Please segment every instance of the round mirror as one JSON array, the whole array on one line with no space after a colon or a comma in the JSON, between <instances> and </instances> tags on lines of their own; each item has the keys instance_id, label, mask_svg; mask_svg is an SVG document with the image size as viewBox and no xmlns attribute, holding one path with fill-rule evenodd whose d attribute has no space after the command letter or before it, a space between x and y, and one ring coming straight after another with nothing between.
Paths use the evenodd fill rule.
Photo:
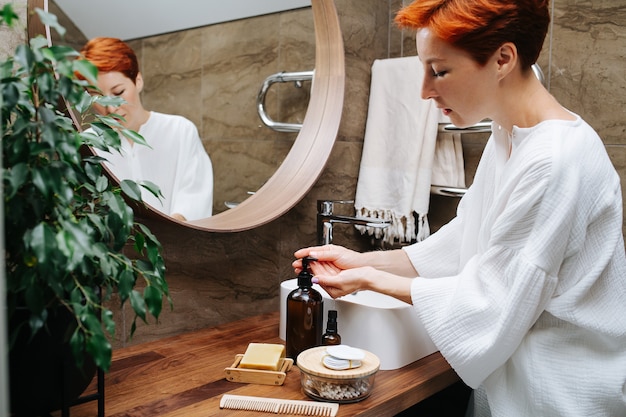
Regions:
<instances>
[{"instance_id":1,"label":"round mirror","mask_svg":"<svg viewBox=\"0 0 626 417\"><path fill-rule=\"evenodd\" d=\"M301 128L283 161L273 174L250 196L232 208L207 218L186 222L180 222L151 207L136 207L138 215L176 223L200 230L219 232L227 232L247 230L267 223L279 217L299 202L314 184L322 172L334 144L340 122L343 103L345 76L343 43L336 10L333 0L311 0L315 34L315 67L311 84L310 97ZM46 9L47 0L29 0L29 10L35 7ZM30 30L30 34L43 32L45 28L32 26L35 31ZM32 24L29 20L29 31Z\"/></svg>"}]
</instances>

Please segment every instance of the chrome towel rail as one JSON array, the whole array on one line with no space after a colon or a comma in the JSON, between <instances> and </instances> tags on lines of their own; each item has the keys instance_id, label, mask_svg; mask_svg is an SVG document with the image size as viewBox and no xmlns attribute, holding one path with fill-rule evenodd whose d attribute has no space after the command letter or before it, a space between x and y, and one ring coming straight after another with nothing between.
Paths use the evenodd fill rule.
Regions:
<instances>
[{"instance_id":1,"label":"chrome towel rail","mask_svg":"<svg viewBox=\"0 0 626 417\"><path fill-rule=\"evenodd\" d=\"M302 81L313 80L314 70L309 71L293 72L281 72L273 74L266 78L262 85L257 97L257 111L264 124L275 131L284 132L297 132L301 130L302 124L278 122L275 121L268 116L265 107L265 101L266 95L270 87L276 83L295 82L296 87L300 88L302 85Z\"/></svg>"},{"instance_id":2,"label":"chrome towel rail","mask_svg":"<svg viewBox=\"0 0 626 417\"><path fill-rule=\"evenodd\" d=\"M455 133L470 133L491 132L492 122L489 120L484 120L469 127L458 127L452 124L440 123L438 127L438 132ZM454 187L449 186L431 185L430 192L433 195L438 195L450 197L463 197L467 190L466 188Z\"/></svg>"},{"instance_id":3,"label":"chrome towel rail","mask_svg":"<svg viewBox=\"0 0 626 417\"><path fill-rule=\"evenodd\" d=\"M451 197L461 197L466 194L467 189L463 188L443 186L431 185L430 193L436 195Z\"/></svg>"},{"instance_id":4,"label":"chrome towel rail","mask_svg":"<svg viewBox=\"0 0 626 417\"><path fill-rule=\"evenodd\" d=\"M439 132L447 132L468 133L491 132L491 121L483 121L467 127L461 128L456 126L452 124L439 124L438 128Z\"/></svg>"}]
</instances>

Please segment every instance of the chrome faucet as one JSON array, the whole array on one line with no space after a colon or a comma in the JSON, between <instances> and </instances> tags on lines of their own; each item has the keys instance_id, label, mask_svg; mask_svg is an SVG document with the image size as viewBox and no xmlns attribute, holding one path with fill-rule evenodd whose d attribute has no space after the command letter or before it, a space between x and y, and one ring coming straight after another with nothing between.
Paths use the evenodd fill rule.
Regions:
<instances>
[{"instance_id":1,"label":"chrome faucet","mask_svg":"<svg viewBox=\"0 0 626 417\"><path fill-rule=\"evenodd\" d=\"M332 243L332 239L333 225L337 223L342 224L350 224L378 228L383 228L387 227L391 224L391 220L385 220L377 218L359 217L333 214L334 204L353 204L355 201L347 200L317 200L318 207L317 218L317 240L320 245Z\"/></svg>"}]
</instances>

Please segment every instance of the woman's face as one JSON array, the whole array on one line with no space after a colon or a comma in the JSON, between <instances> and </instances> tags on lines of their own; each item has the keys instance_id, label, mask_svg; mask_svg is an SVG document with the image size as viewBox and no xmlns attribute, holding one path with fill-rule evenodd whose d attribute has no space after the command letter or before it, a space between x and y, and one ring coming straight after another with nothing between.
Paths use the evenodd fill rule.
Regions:
<instances>
[{"instance_id":1,"label":"woman's face","mask_svg":"<svg viewBox=\"0 0 626 417\"><path fill-rule=\"evenodd\" d=\"M108 72L99 73L97 82L98 86L104 96L121 97L126 102L118 107L110 106L95 105L95 110L99 113L105 115L113 113L117 114L123 117L122 125L130 129L137 131L141 125L145 122L144 110L140 97L140 93L143 87L143 82L141 74L138 74L135 83L121 72L112 71Z\"/></svg>"},{"instance_id":2,"label":"woman's face","mask_svg":"<svg viewBox=\"0 0 626 417\"><path fill-rule=\"evenodd\" d=\"M489 103L488 99L494 92L496 77L491 60L484 66L479 65L468 53L445 42L431 33L428 27L418 30L416 40L418 55L425 69L422 91L422 99L433 99L444 115L448 116L453 124L459 127L465 127L470 126L490 116Z\"/></svg>"}]
</instances>

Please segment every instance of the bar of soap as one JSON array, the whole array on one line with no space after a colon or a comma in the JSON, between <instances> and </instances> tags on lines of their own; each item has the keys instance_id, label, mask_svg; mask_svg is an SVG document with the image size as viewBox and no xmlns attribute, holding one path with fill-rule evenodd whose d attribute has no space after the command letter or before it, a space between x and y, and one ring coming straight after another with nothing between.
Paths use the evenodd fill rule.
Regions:
<instances>
[{"instance_id":1,"label":"bar of soap","mask_svg":"<svg viewBox=\"0 0 626 417\"><path fill-rule=\"evenodd\" d=\"M285 346L281 344L255 343L250 343L239 364L239 368L278 371L282 361L285 357Z\"/></svg>"}]
</instances>

